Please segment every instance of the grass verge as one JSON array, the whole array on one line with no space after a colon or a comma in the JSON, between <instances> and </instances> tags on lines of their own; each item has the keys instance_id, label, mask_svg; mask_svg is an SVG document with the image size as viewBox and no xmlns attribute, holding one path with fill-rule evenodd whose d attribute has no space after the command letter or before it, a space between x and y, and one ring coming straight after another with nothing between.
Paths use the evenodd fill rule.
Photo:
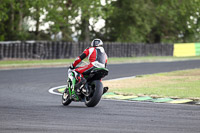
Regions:
<instances>
[{"instance_id":1,"label":"grass verge","mask_svg":"<svg viewBox=\"0 0 200 133\"><path fill-rule=\"evenodd\" d=\"M13 60L4 60L0 61L0 69L9 68L20 68L35 67L49 67L62 66L66 66L70 64L75 60L73 59L64 59L48 60L17 60L19 59L15 60L11 59Z\"/></svg>"},{"instance_id":2,"label":"grass verge","mask_svg":"<svg viewBox=\"0 0 200 133\"><path fill-rule=\"evenodd\" d=\"M116 63L133 63L148 62L154 62L169 61L176 61L187 60L191 60L200 59L200 56L186 57L181 57L165 56L146 56L144 57L130 57L114 58L109 58L109 63L115 64Z\"/></svg>"},{"instance_id":3,"label":"grass verge","mask_svg":"<svg viewBox=\"0 0 200 133\"><path fill-rule=\"evenodd\" d=\"M166 73L162 73L149 75L145 75L140 77L126 79L114 81L102 81L104 82L104 86L109 86L110 90L109 91L125 95L140 95L138 96L148 95L154 97L164 97L179 98L183 98L200 99L200 69L192 69L190 70L177 71Z\"/></svg>"},{"instance_id":4,"label":"grass verge","mask_svg":"<svg viewBox=\"0 0 200 133\"><path fill-rule=\"evenodd\" d=\"M10 60L11 59L5 60L7 59L0 61L0 69L7 68L15 68L32 67L45 67L62 66L67 66L73 62L75 60L73 59L64 59L46 60L32 60L27 59L27 60L14 59ZM127 63L147 62L151 62L168 61L187 60L196 59L200 59L200 56L194 57L179 57L163 56L148 56L146 57L133 57L115 58L109 58L108 63L110 64Z\"/></svg>"}]
</instances>

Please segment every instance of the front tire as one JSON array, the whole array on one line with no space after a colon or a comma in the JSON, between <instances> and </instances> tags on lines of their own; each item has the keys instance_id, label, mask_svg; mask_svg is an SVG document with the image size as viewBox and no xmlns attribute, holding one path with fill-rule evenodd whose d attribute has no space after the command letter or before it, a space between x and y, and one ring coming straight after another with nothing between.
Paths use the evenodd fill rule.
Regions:
<instances>
[{"instance_id":1,"label":"front tire","mask_svg":"<svg viewBox=\"0 0 200 133\"><path fill-rule=\"evenodd\" d=\"M62 98L62 103L64 106L68 106L72 101L71 101L69 96L68 89L67 91L63 93Z\"/></svg>"},{"instance_id":2,"label":"front tire","mask_svg":"<svg viewBox=\"0 0 200 133\"><path fill-rule=\"evenodd\" d=\"M101 97L103 93L103 85L101 81L100 80L96 80L91 83L92 84L91 86L91 90L89 91L92 91L90 96L86 97L85 98L85 105L88 107L94 107L98 104L101 99Z\"/></svg>"}]
</instances>

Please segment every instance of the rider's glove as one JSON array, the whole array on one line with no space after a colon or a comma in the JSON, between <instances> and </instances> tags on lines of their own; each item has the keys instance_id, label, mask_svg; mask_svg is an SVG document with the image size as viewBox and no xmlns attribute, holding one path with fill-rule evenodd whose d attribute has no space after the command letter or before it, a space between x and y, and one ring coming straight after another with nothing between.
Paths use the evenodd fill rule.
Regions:
<instances>
[{"instance_id":1,"label":"rider's glove","mask_svg":"<svg viewBox=\"0 0 200 133\"><path fill-rule=\"evenodd\" d=\"M69 67L70 69L74 69L75 68L72 63Z\"/></svg>"}]
</instances>

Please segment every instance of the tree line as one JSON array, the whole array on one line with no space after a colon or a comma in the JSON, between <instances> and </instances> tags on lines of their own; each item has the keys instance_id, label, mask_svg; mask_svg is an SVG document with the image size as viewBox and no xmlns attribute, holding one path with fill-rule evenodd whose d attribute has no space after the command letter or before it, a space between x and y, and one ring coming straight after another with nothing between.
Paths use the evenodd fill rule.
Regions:
<instances>
[{"instance_id":1,"label":"tree line","mask_svg":"<svg viewBox=\"0 0 200 133\"><path fill-rule=\"evenodd\" d=\"M163 43L186 42L200 42L200 0L0 0L0 41L23 40L43 40L76 41L83 41L88 42L95 38L100 38L104 41L115 42L150 43Z\"/></svg>"}]
</instances>

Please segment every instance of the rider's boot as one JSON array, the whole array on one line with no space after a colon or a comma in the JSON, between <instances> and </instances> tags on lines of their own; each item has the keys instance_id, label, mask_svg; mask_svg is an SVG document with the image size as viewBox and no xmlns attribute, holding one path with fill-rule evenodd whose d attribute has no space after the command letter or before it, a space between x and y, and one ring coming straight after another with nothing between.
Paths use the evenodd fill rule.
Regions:
<instances>
[{"instance_id":1,"label":"rider's boot","mask_svg":"<svg viewBox=\"0 0 200 133\"><path fill-rule=\"evenodd\" d=\"M80 80L75 86L76 89L77 87L77 92L80 93L85 84L87 80L83 77L82 76Z\"/></svg>"},{"instance_id":2,"label":"rider's boot","mask_svg":"<svg viewBox=\"0 0 200 133\"><path fill-rule=\"evenodd\" d=\"M80 87L82 92L86 94L88 93L88 84L85 84Z\"/></svg>"}]
</instances>

